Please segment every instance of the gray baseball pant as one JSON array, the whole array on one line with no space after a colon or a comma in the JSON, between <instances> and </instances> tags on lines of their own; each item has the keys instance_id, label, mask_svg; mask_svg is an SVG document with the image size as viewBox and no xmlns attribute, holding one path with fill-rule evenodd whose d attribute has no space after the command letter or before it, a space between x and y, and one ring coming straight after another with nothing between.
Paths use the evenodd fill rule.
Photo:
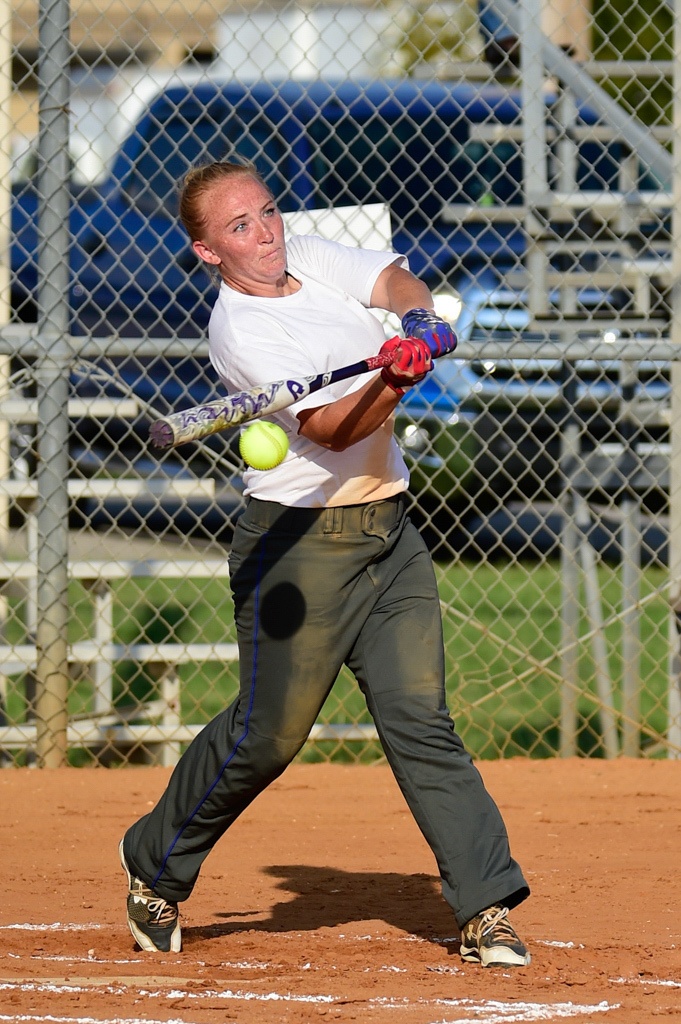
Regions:
<instances>
[{"instance_id":1,"label":"gray baseball pant","mask_svg":"<svg viewBox=\"0 0 681 1024\"><path fill-rule=\"evenodd\" d=\"M511 854L504 821L458 735L446 705L441 614L433 564L424 542L406 514L404 495L367 505L322 509L289 508L272 502L250 500L237 525L229 560L240 655L240 691L233 703L200 732L180 759L158 804L127 831L123 847L130 870L164 899L174 902L189 898L204 860L217 841L259 793L284 771L304 744L344 662L352 670L365 697L387 759L411 811L437 860L444 896L453 909L459 927L493 903L515 906L529 895L529 887Z\"/></svg>"}]
</instances>

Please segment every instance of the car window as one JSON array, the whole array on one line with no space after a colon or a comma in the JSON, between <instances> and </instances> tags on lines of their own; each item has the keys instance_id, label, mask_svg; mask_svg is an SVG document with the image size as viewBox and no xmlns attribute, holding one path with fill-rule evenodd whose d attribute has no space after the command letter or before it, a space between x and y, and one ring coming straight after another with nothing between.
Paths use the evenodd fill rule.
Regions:
<instances>
[{"instance_id":1,"label":"car window","mask_svg":"<svg viewBox=\"0 0 681 1024\"><path fill-rule=\"evenodd\" d=\"M472 140L465 145L452 169L461 182L462 200L466 199L474 203L499 205L508 204L520 204L522 200L522 160L520 147L516 142L506 141L491 145L482 141Z\"/></svg>"},{"instance_id":2,"label":"car window","mask_svg":"<svg viewBox=\"0 0 681 1024\"><path fill-rule=\"evenodd\" d=\"M332 122L321 116L310 123L308 131L316 150L311 157L312 172L324 204L330 205L381 201L390 203L394 215L401 216L400 203L407 203L410 208L404 212L426 218L439 217L443 202L478 201L485 195L493 194L495 202L518 202L521 166L517 148L502 145L491 147L466 141L468 126L463 114L453 123L448 123L432 113L418 126L406 110L400 119L389 123L376 112L362 123L349 116Z\"/></svg>"},{"instance_id":3,"label":"car window","mask_svg":"<svg viewBox=\"0 0 681 1024\"><path fill-rule=\"evenodd\" d=\"M327 205L345 205L372 201L378 194L386 201L392 200L399 187L394 161L405 159L399 130L386 132L385 124L377 119L360 126L354 119L345 118L333 124L320 116L312 121L308 130L314 147L311 162L313 177Z\"/></svg>"},{"instance_id":4,"label":"car window","mask_svg":"<svg viewBox=\"0 0 681 1024\"><path fill-rule=\"evenodd\" d=\"M272 125L265 117L255 116L249 120L234 113L227 114L224 107L218 111L208 109L202 116L194 118L187 112L178 111L177 115L164 122L161 129L155 132L153 148L147 147L135 162L125 186L125 192L143 213L164 213L173 219L178 215L178 186L190 168L203 161L232 159L237 156L254 162L275 194L280 194L284 187L281 171L285 165L286 151L283 143L272 131Z\"/></svg>"}]
</instances>

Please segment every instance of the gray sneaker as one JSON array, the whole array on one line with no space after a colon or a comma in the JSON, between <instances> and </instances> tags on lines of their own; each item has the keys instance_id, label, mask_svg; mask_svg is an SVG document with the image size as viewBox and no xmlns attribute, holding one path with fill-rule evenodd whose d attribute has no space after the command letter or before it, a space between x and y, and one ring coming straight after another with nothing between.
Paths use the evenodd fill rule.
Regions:
<instances>
[{"instance_id":1,"label":"gray sneaker","mask_svg":"<svg viewBox=\"0 0 681 1024\"><path fill-rule=\"evenodd\" d=\"M171 903L158 896L139 878L132 876L125 859L122 839L118 847L121 864L128 878L127 919L131 933L142 950L149 952L181 952L181 933L177 903Z\"/></svg>"},{"instance_id":2,"label":"gray sneaker","mask_svg":"<svg viewBox=\"0 0 681 1024\"><path fill-rule=\"evenodd\" d=\"M484 967L495 966L527 966L531 961L531 956L507 919L508 908L500 905L493 905L469 921L462 930L460 954L464 961L479 963Z\"/></svg>"}]
</instances>

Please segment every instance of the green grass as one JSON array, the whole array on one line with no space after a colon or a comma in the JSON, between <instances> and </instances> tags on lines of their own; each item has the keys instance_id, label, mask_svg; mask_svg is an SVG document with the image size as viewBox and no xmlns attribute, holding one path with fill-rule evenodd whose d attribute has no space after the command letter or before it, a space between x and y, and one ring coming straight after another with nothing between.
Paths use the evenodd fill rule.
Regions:
<instances>
[{"instance_id":1,"label":"green grass","mask_svg":"<svg viewBox=\"0 0 681 1024\"><path fill-rule=\"evenodd\" d=\"M447 697L459 731L471 752L480 759L520 755L536 757L554 756L558 749L558 727L561 704L561 576L558 562L504 565L460 562L435 566L443 607L443 624L447 663ZM235 640L232 602L227 581L186 580L174 585L167 581L130 580L115 585L115 637L122 642L230 642ZM652 754L661 752L656 737L664 732L667 683L667 603L665 597L666 571L650 567L641 576L641 680L642 746ZM238 689L238 665L181 665L183 720L195 723L205 723L231 702ZM576 645L579 679L577 706L579 752L586 756L603 756L593 649L587 638ZM622 655L621 590L617 568L602 566L599 570L609 674L613 681L616 707L621 710ZM362 696L350 673L343 671L325 705L320 720L333 723L371 722ZM155 696L159 681L148 668L125 662L117 666L114 691L117 702L128 705ZM324 741L307 745L300 757L306 760L372 761L382 756L378 743ZM92 635L94 609L92 597L77 583L71 584L70 642ZM91 686L86 678L74 681L69 701L70 714L87 713L91 703ZM25 720L24 686L9 685L7 707L9 721ZM6 639L17 642L25 640L22 605L13 603L9 616ZM579 630L583 638L590 629L584 613Z\"/></svg>"},{"instance_id":2,"label":"green grass","mask_svg":"<svg viewBox=\"0 0 681 1024\"><path fill-rule=\"evenodd\" d=\"M522 755L550 756L558 750L558 725L561 702L561 577L558 562L540 564L501 566L485 563L473 566L439 567L439 584L444 607L445 641L449 657L448 691L459 729L469 747L482 757ZM640 596L642 746L653 746L653 736L665 729L668 642L667 637L668 605L665 598L666 571L650 568L642 574ZM602 756L598 703L592 698L596 693L596 671L590 634L592 627L583 611L578 634L583 638L575 647L579 673L577 711L579 719L578 750L590 756ZM621 710L622 655L621 588L617 569L605 565L598 570L609 675L613 683L615 708Z\"/></svg>"}]
</instances>

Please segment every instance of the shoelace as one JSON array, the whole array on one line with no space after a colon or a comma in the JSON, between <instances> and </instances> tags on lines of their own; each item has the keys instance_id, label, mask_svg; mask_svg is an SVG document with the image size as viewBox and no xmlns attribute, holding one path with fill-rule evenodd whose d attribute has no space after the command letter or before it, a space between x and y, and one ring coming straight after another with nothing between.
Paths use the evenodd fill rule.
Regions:
<instances>
[{"instance_id":1,"label":"shoelace","mask_svg":"<svg viewBox=\"0 0 681 1024\"><path fill-rule=\"evenodd\" d=\"M495 931L498 933L498 938L507 938L517 942L517 936L510 922L506 921L509 911L507 907L498 907L485 912L481 915L479 929L480 939Z\"/></svg>"},{"instance_id":2,"label":"shoelace","mask_svg":"<svg viewBox=\"0 0 681 1024\"><path fill-rule=\"evenodd\" d=\"M154 923L162 926L173 923L177 917L177 909L174 905L155 895L152 890L139 879L133 878L130 889L131 895L144 901L148 912Z\"/></svg>"},{"instance_id":3,"label":"shoelace","mask_svg":"<svg viewBox=\"0 0 681 1024\"><path fill-rule=\"evenodd\" d=\"M177 919L177 908L160 897L148 901L147 908L150 916L153 920L153 923L162 926L171 924Z\"/></svg>"}]
</instances>

